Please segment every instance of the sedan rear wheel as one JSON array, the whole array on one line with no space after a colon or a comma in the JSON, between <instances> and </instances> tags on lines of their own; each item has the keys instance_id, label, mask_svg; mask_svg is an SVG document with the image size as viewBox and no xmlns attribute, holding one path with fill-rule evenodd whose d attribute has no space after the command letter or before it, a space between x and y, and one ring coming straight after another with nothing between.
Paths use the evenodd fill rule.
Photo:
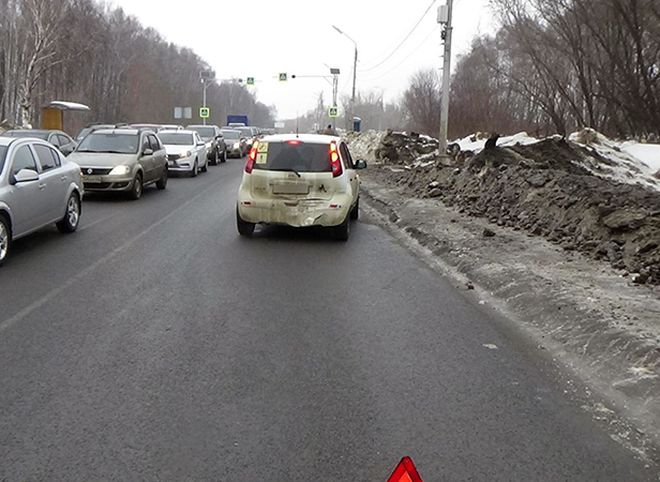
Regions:
<instances>
[{"instance_id":1,"label":"sedan rear wheel","mask_svg":"<svg viewBox=\"0 0 660 482\"><path fill-rule=\"evenodd\" d=\"M8 221L2 216L0 216L0 267L8 257L10 252L11 246L11 232Z\"/></svg>"},{"instance_id":2,"label":"sedan rear wheel","mask_svg":"<svg viewBox=\"0 0 660 482\"><path fill-rule=\"evenodd\" d=\"M243 220L240 216L239 212L237 207L236 213L237 227L238 232L241 236L250 237L254 232L255 228L255 224Z\"/></svg>"},{"instance_id":3,"label":"sedan rear wheel","mask_svg":"<svg viewBox=\"0 0 660 482\"><path fill-rule=\"evenodd\" d=\"M66 213L63 219L56 223L58 230L63 233L72 233L76 231L79 224L81 208L78 194L72 193L67 202Z\"/></svg>"}]
</instances>

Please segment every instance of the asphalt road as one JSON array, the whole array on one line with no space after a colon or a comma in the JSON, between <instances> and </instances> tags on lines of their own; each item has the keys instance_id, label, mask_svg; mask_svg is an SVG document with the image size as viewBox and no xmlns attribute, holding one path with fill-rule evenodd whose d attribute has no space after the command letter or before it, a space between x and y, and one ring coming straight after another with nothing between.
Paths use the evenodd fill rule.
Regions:
<instances>
[{"instance_id":1,"label":"asphalt road","mask_svg":"<svg viewBox=\"0 0 660 482\"><path fill-rule=\"evenodd\" d=\"M234 226L235 197L243 162L234 160L194 179L171 179L167 192L149 189L138 203L105 197L86 199L80 232L66 237L49 228L16 243L12 259L0 271L0 480L101 480L384 481L402 455L412 455L424 480L648 480L655 475L590 420L589 416L567 399L544 365L498 322L367 219L355 225L349 243L334 242L315 230L262 229L253 239L239 239Z\"/></svg>"}]
</instances>

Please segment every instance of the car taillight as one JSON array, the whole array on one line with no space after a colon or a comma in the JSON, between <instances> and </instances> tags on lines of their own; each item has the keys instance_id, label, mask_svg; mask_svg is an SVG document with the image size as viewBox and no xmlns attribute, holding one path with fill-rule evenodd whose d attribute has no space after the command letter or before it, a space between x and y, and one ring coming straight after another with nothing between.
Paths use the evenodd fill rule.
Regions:
<instances>
[{"instance_id":1,"label":"car taillight","mask_svg":"<svg viewBox=\"0 0 660 482\"><path fill-rule=\"evenodd\" d=\"M333 176L334 177L340 177L343 173L343 169L341 163L337 146L335 142L330 142L330 160Z\"/></svg>"},{"instance_id":2,"label":"car taillight","mask_svg":"<svg viewBox=\"0 0 660 482\"><path fill-rule=\"evenodd\" d=\"M256 159L258 150L258 142L255 142L250 150L245 168L245 172L248 173L252 173Z\"/></svg>"}]
</instances>

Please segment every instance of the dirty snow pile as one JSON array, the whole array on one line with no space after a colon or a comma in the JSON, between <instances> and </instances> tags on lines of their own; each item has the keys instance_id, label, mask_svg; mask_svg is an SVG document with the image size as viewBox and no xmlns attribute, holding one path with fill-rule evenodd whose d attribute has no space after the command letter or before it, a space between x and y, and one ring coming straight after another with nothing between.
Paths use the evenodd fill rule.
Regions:
<instances>
[{"instance_id":1,"label":"dirty snow pile","mask_svg":"<svg viewBox=\"0 0 660 482\"><path fill-rule=\"evenodd\" d=\"M386 134L386 133L382 131L369 130L361 133L348 132L345 137L349 145L351 154L354 159L361 159L371 163L378 162L375 152L378 147L381 143Z\"/></svg>"},{"instance_id":2,"label":"dirty snow pile","mask_svg":"<svg viewBox=\"0 0 660 482\"><path fill-rule=\"evenodd\" d=\"M603 259L637 283L660 284L660 180L653 177L652 168L595 131L588 130L574 135L567 140L558 136L538 140L524 134L500 139L496 148L485 149L485 139L468 140L461 144L471 151L454 150L451 160L439 160L432 152L421 152L411 159L411 148L419 143L418 136L399 134L386 134L375 152L388 154L389 164L367 174L383 182L404 187L407 195L438 198L468 214L486 218L499 225L525 230L532 234L544 237L568 250L577 250L597 259ZM430 147L433 143L422 140L423 145Z\"/></svg>"}]
</instances>

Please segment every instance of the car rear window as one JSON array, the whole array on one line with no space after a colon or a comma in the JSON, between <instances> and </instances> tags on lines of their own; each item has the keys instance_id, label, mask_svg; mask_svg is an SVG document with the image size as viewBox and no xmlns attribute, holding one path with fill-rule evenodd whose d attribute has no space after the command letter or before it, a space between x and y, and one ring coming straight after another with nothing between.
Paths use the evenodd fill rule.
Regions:
<instances>
[{"instance_id":1,"label":"car rear window","mask_svg":"<svg viewBox=\"0 0 660 482\"><path fill-rule=\"evenodd\" d=\"M76 152L107 153L134 154L138 152L139 135L131 133L106 133L92 132L84 138L76 150Z\"/></svg>"},{"instance_id":2,"label":"car rear window","mask_svg":"<svg viewBox=\"0 0 660 482\"><path fill-rule=\"evenodd\" d=\"M223 137L227 139L240 139L241 135L239 131L231 130L222 130Z\"/></svg>"},{"instance_id":3,"label":"car rear window","mask_svg":"<svg viewBox=\"0 0 660 482\"><path fill-rule=\"evenodd\" d=\"M195 127L190 129L196 131L199 135L201 137L205 139L209 139L215 137L215 129L212 127Z\"/></svg>"},{"instance_id":4,"label":"car rear window","mask_svg":"<svg viewBox=\"0 0 660 482\"><path fill-rule=\"evenodd\" d=\"M193 135L185 133L164 133L160 132L158 136L163 144L168 145L173 145L190 146L195 144L193 137Z\"/></svg>"},{"instance_id":5,"label":"car rear window","mask_svg":"<svg viewBox=\"0 0 660 482\"><path fill-rule=\"evenodd\" d=\"M282 171L294 170L297 172L332 172L332 169L329 156L330 148L328 144L312 143L306 143L298 141L289 141L287 142L259 142L257 149L257 158L254 167L255 169L274 170L284 170Z\"/></svg>"}]
</instances>

